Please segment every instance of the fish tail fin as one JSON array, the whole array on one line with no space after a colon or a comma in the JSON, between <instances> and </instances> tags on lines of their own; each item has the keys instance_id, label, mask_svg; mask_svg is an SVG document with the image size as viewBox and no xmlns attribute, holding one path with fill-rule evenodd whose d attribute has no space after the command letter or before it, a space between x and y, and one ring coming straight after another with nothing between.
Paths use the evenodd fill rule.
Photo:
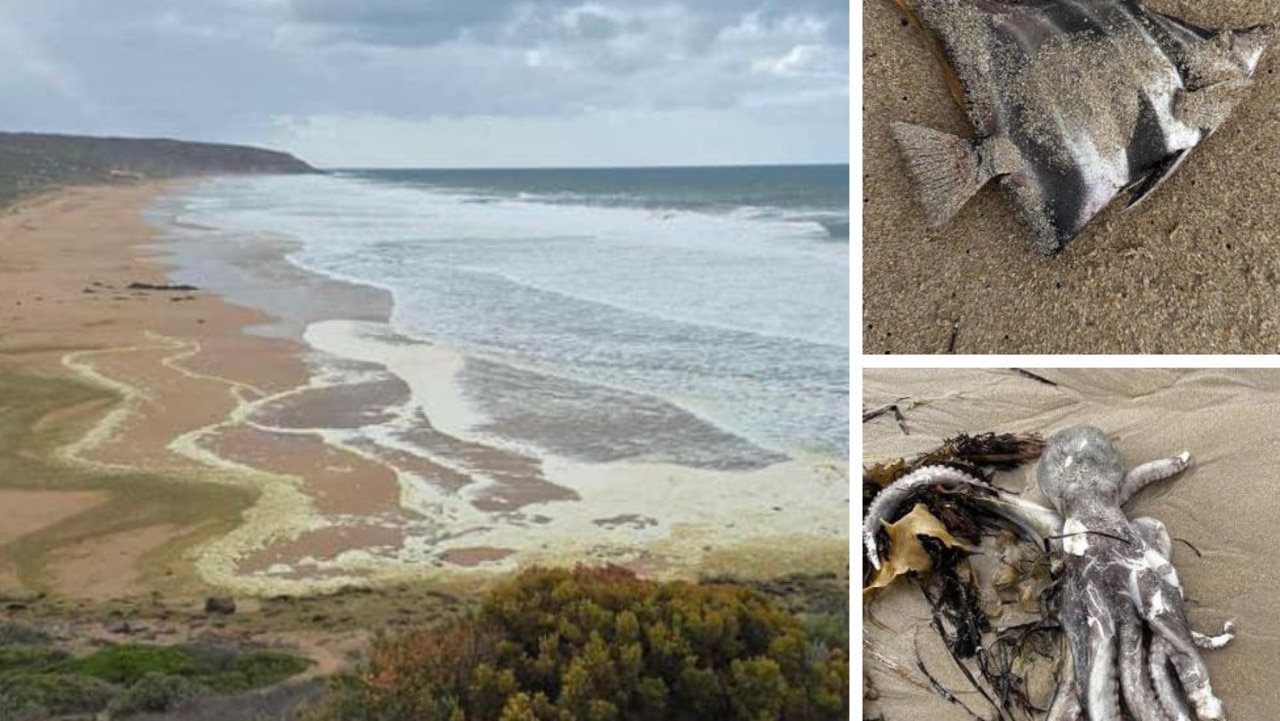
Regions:
<instances>
[{"instance_id":1,"label":"fish tail fin","mask_svg":"<svg viewBox=\"0 0 1280 721\"><path fill-rule=\"evenodd\" d=\"M918 125L897 122L891 124L890 130L905 159L930 225L936 228L945 225L975 193L994 176L984 167L977 145L965 139Z\"/></svg>"}]
</instances>

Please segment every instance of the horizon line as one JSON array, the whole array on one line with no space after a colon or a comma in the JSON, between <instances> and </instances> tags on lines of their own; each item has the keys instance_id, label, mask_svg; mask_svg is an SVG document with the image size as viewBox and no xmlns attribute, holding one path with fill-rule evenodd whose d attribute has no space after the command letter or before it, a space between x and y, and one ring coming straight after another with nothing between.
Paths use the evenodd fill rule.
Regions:
<instances>
[{"instance_id":1,"label":"horizon line","mask_svg":"<svg viewBox=\"0 0 1280 721\"><path fill-rule=\"evenodd\" d=\"M686 164L618 165L531 165L527 166L507 165L463 166L409 165L384 166L342 165L315 165L317 169L329 172L381 170L426 170L449 171L502 170L626 170L641 169L650 170L763 168L774 167L825 167L848 166L850 161L797 162L754 162L732 163Z\"/></svg>"}]
</instances>

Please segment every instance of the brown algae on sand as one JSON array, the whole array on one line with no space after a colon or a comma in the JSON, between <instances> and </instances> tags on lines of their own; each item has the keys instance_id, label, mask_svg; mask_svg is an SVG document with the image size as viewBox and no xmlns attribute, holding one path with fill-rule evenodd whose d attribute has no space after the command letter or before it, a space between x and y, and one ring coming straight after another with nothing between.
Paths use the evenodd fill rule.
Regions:
<instances>
[{"instance_id":1,"label":"brown algae on sand","mask_svg":"<svg viewBox=\"0 0 1280 721\"><path fill-rule=\"evenodd\" d=\"M1262 53L1275 34L1268 25L1236 30L1206 30L1147 9L1132 0L1079 0L1075 2L1012 2L1005 0L895 0L934 40L950 86L980 138L974 142L906 123L893 123L890 130L902 150L929 223L940 228L985 184L995 178L1033 236L1036 249L1044 255L1055 255L1119 194L1133 190L1130 208L1148 196L1183 163L1190 151L1222 125L1249 87Z\"/></svg>"}]
</instances>

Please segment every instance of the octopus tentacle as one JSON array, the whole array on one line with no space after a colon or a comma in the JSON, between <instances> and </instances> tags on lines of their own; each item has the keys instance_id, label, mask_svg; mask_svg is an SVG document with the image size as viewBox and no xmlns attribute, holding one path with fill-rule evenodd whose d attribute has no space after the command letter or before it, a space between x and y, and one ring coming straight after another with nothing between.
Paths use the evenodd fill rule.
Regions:
<instances>
[{"instance_id":1,"label":"octopus tentacle","mask_svg":"<svg viewBox=\"0 0 1280 721\"><path fill-rule=\"evenodd\" d=\"M1174 680L1170 664L1170 645L1159 633L1152 634L1148 659L1148 672L1157 699L1166 714L1174 721L1191 721L1191 711L1183 699L1179 688ZM1132 522L1139 537L1159 552L1167 562L1171 560L1172 542L1165 526L1161 521L1148 517L1137 517ZM1181 597L1181 588L1179 583L1178 590Z\"/></svg>"},{"instance_id":2,"label":"octopus tentacle","mask_svg":"<svg viewBox=\"0 0 1280 721\"><path fill-rule=\"evenodd\" d=\"M1045 721L1083 721L1083 712L1080 702L1079 687L1074 677L1074 654L1069 652L1062 655L1062 663L1058 674L1062 681L1058 684L1048 710Z\"/></svg>"},{"instance_id":3,"label":"octopus tentacle","mask_svg":"<svg viewBox=\"0 0 1280 721\"><path fill-rule=\"evenodd\" d=\"M1090 642L1088 633L1089 623L1088 611L1085 606L1085 597L1082 580L1070 576L1066 576L1060 597L1059 619L1068 643L1071 662L1064 673L1065 683L1072 683L1078 696L1087 687L1090 652ZM1077 697L1077 704L1082 702Z\"/></svg>"},{"instance_id":4,"label":"octopus tentacle","mask_svg":"<svg viewBox=\"0 0 1280 721\"><path fill-rule=\"evenodd\" d=\"M1177 686L1171 674L1168 642L1157 634L1152 637L1149 659L1149 672L1157 698L1165 711L1175 721L1192 721L1190 709L1182 698L1181 691Z\"/></svg>"},{"instance_id":5,"label":"octopus tentacle","mask_svg":"<svg viewBox=\"0 0 1280 721\"><path fill-rule=\"evenodd\" d=\"M1080 704L1078 688L1073 680L1069 679L1059 685L1044 721L1081 721L1083 717L1083 711Z\"/></svg>"},{"instance_id":6,"label":"octopus tentacle","mask_svg":"<svg viewBox=\"0 0 1280 721\"><path fill-rule=\"evenodd\" d=\"M1224 622L1222 634L1209 636L1190 629L1184 615L1173 609L1157 608L1154 603L1146 604L1153 597L1149 594L1141 599L1134 599L1140 610L1150 606L1151 613L1166 619L1160 624L1153 623L1149 672L1157 697L1164 708L1176 721L1190 721L1190 712L1170 673L1170 661L1176 666L1188 695L1202 699L1196 704L1202 719L1224 718L1221 702L1213 696L1203 664L1193 646L1208 649L1221 649L1234 638L1235 625L1233 621ZM1163 523L1147 516L1132 520L1140 538L1160 553L1159 558L1146 553L1149 569L1159 577L1161 592L1180 601L1185 595L1171 563L1172 541ZM1176 639L1169 639L1168 630L1180 636ZM1185 631L1185 635L1180 635L1179 628ZM1193 680L1188 684L1188 674ZM1185 659L1194 657L1194 662Z\"/></svg>"},{"instance_id":7,"label":"octopus tentacle","mask_svg":"<svg viewBox=\"0 0 1280 721\"><path fill-rule=\"evenodd\" d=\"M924 466L897 480L877 494L867 511L863 526L863 538L866 554L873 568L879 569L880 563L876 535L884 521L913 494L931 486L952 488L967 487L979 490L973 499L986 510L1015 524L1034 542L1041 546L1044 537L1054 535L1060 530L1062 523L1060 516L1051 510L991 486L967 473L947 466Z\"/></svg>"},{"instance_id":8,"label":"octopus tentacle","mask_svg":"<svg viewBox=\"0 0 1280 721\"><path fill-rule=\"evenodd\" d=\"M1144 529L1133 523L1141 548L1141 555L1127 566L1128 594L1133 607L1155 632L1168 642L1170 659L1176 671L1183 689L1202 721L1226 718L1221 702L1212 692L1208 672L1192 639L1192 633L1185 615L1181 587L1169 561L1143 539Z\"/></svg>"},{"instance_id":9,"label":"octopus tentacle","mask_svg":"<svg viewBox=\"0 0 1280 721\"><path fill-rule=\"evenodd\" d=\"M1190 453L1184 452L1178 456L1150 461L1130 469L1124 476L1120 487L1119 502L1121 506L1140 490L1148 484L1171 477L1185 470L1190 465Z\"/></svg>"},{"instance_id":10,"label":"octopus tentacle","mask_svg":"<svg viewBox=\"0 0 1280 721\"><path fill-rule=\"evenodd\" d=\"M1213 692L1207 668L1190 639L1190 632L1185 622L1171 613L1159 613L1147 619L1152 628L1169 642L1170 657L1184 691L1201 721L1220 721L1226 718L1223 704Z\"/></svg>"},{"instance_id":11,"label":"octopus tentacle","mask_svg":"<svg viewBox=\"0 0 1280 721\"><path fill-rule=\"evenodd\" d=\"M1130 614L1119 623L1119 644L1121 687L1125 703L1137 721L1170 721L1170 716L1166 714L1153 689L1146 660L1146 654L1143 643L1143 629L1136 615Z\"/></svg>"},{"instance_id":12,"label":"octopus tentacle","mask_svg":"<svg viewBox=\"0 0 1280 721\"><path fill-rule=\"evenodd\" d=\"M974 477L957 469L944 466L927 466L918 469L894 482L882 490L873 500L867 511L863 528L863 538L866 555L873 568L880 569L880 561L876 538L876 534L885 520L914 493L924 488L936 485L952 487L963 486L973 486L988 487Z\"/></svg>"},{"instance_id":13,"label":"octopus tentacle","mask_svg":"<svg viewBox=\"0 0 1280 721\"><path fill-rule=\"evenodd\" d=\"M1156 519L1148 517L1138 517L1132 521L1140 537L1159 552L1161 559L1153 559L1149 557L1153 569L1172 590L1177 592L1179 598L1186 597L1171 562L1172 542L1164 524ZM1236 624L1232 619L1223 623L1223 631L1219 634L1211 635L1191 630L1192 642L1201 649L1218 650L1229 644L1235 638Z\"/></svg>"},{"instance_id":14,"label":"octopus tentacle","mask_svg":"<svg viewBox=\"0 0 1280 721\"><path fill-rule=\"evenodd\" d=\"M1223 648L1231 642L1235 636L1236 625L1234 621L1228 620L1223 625L1223 629L1222 633L1215 635L1209 635L1193 630L1191 632L1192 641L1198 648L1209 650L1217 650Z\"/></svg>"},{"instance_id":15,"label":"octopus tentacle","mask_svg":"<svg viewBox=\"0 0 1280 721\"><path fill-rule=\"evenodd\" d=\"M1117 674L1117 643L1115 622L1108 612L1100 616L1090 615L1089 637L1092 653L1089 659L1085 701L1086 710L1090 721L1113 721L1120 718L1119 693L1119 680Z\"/></svg>"}]
</instances>

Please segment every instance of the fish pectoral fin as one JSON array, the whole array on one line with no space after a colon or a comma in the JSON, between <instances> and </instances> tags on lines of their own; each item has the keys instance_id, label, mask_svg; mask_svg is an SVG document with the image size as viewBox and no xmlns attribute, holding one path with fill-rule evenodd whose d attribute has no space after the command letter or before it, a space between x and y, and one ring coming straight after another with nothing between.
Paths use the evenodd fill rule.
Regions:
<instances>
[{"instance_id":1,"label":"fish pectoral fin","mask_svg":"<svg viewBox=\"0 0 1280 721\"><path fill-rule=\"evenodd\" d=\"M1126 210L1130 210L1138 206L1168 178L1178 168L1188 155L1191 149L1187 148L1169 156L1157 166L1142 180L1135 184L1136 188L1133 196L1126 206Z\"/></svg>"},{"instance_id":2,"label":"fish pectoral fin","mask_svg":"<svg viewBox=\"0 0 1280 721\"><path fill-rule=\"evenodd\" d=\"M974 194L993 177L974 143L954 135L911 124L896 122L890 125L891 133L901 149L930 225L936 228L945 225Z\"/></svg>"}]
</instances>

